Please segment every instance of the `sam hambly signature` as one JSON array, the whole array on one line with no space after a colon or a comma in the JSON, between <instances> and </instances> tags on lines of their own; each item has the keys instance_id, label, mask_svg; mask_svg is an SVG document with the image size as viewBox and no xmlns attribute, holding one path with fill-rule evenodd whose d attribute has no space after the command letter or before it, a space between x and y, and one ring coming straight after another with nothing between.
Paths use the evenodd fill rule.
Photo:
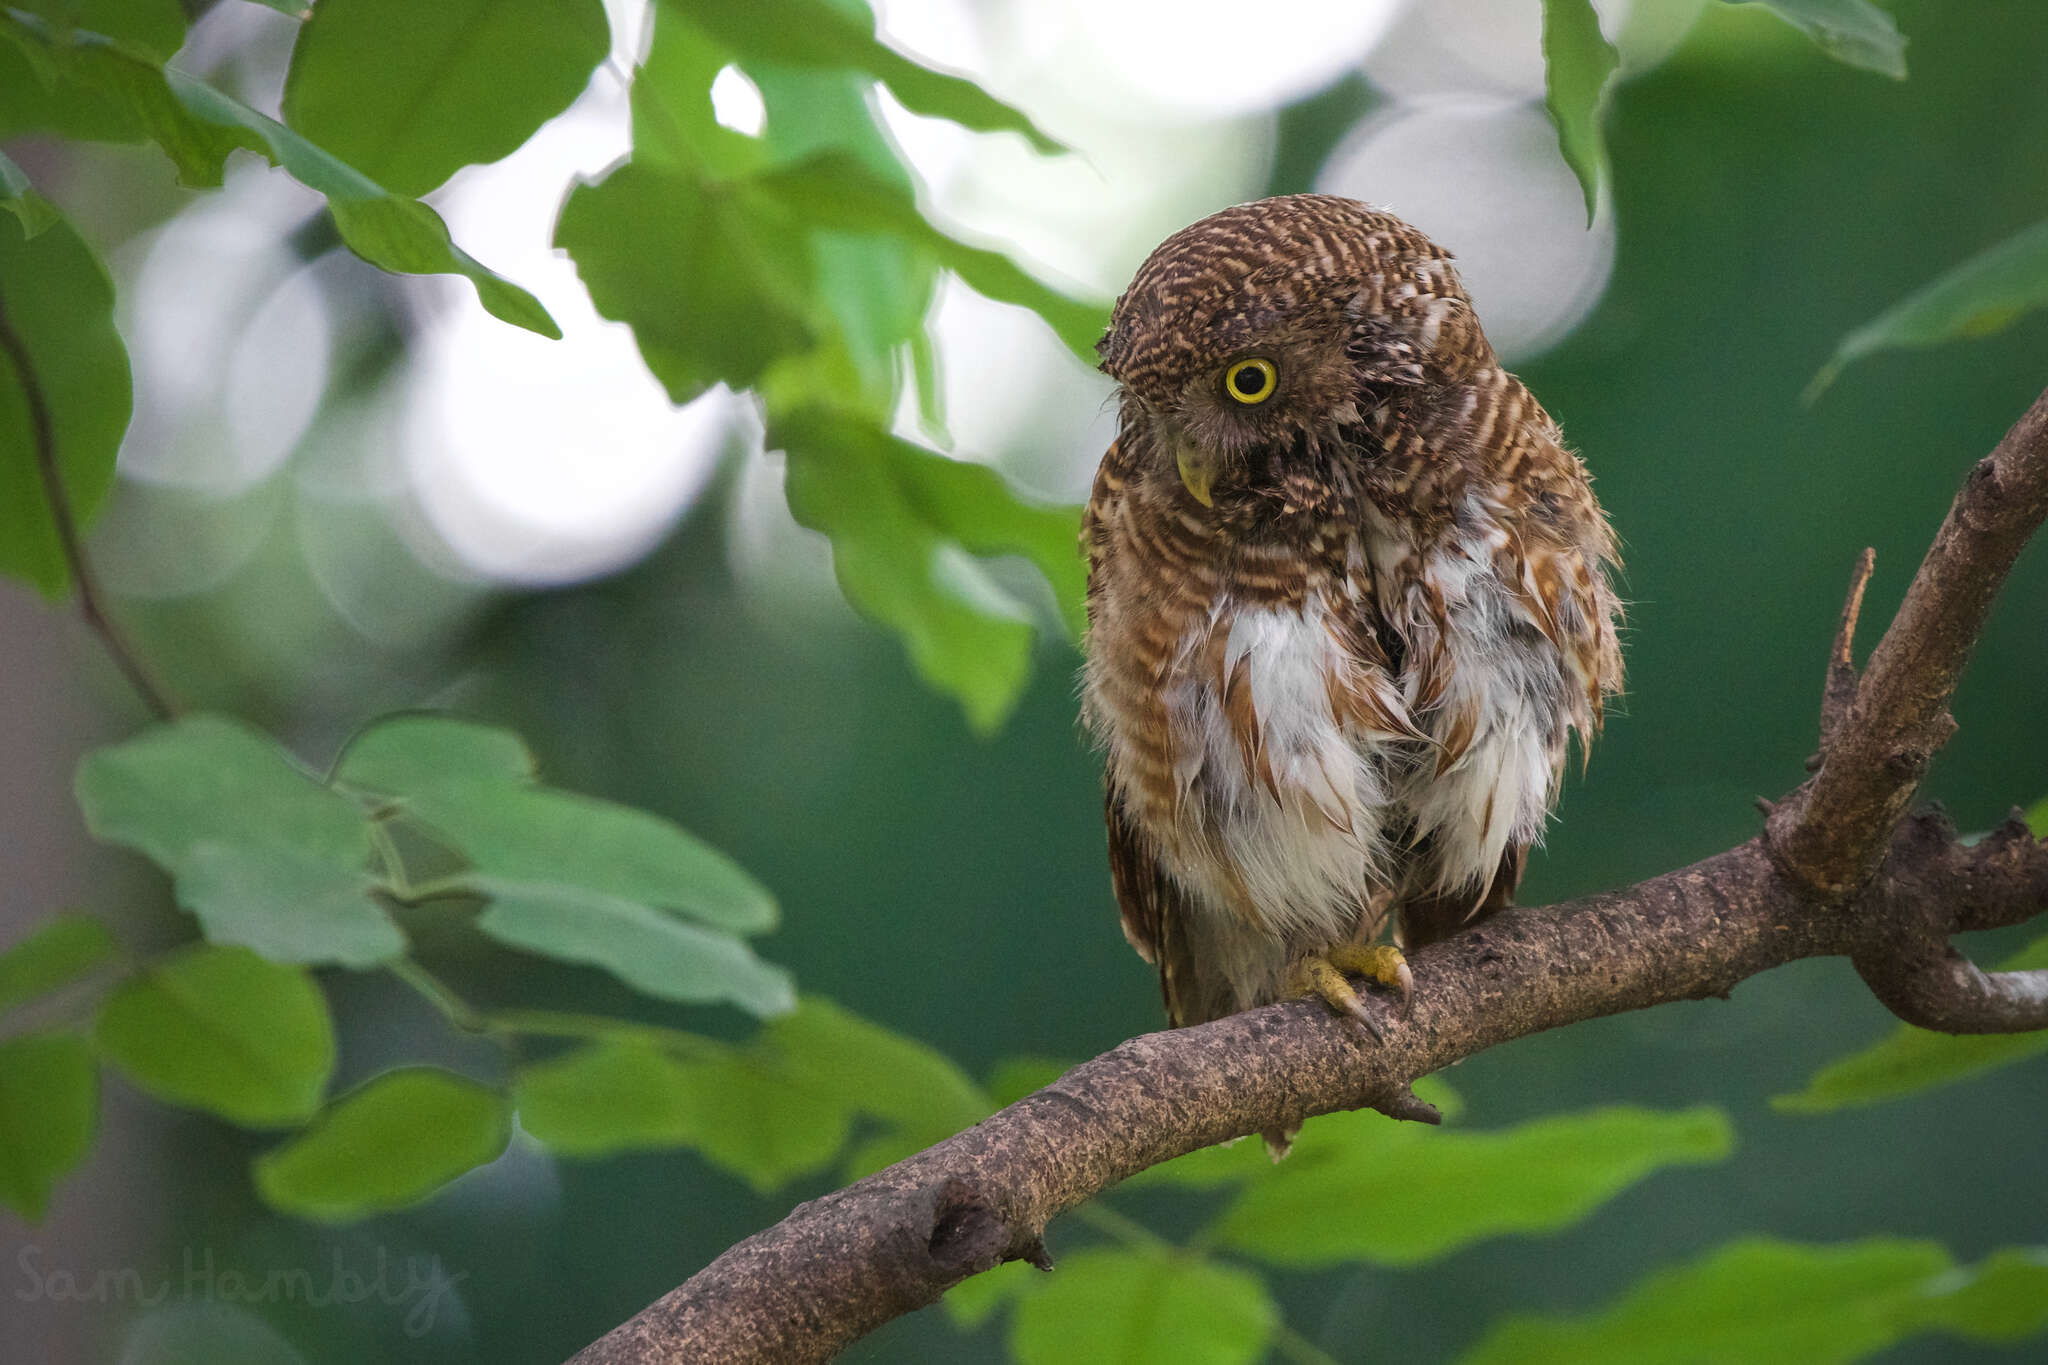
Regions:
<instances>
[{"instance_id":1,"label":"sam hambly signature","mask_svg":"<svg viewBox=\"0 0 2048 1365\"><path fill-rule=\"evenodd\" d=\"M126 1304L152 1308L171 1299L248 1305L299 1303L315 1309L373 1304L405 1308L404 1330L414 1338L427 1334L468 1273L446 1271L438 1257L409 1255L398 1261L379 1246L368 1269L353 1263L339 1247L325 1268L273 1267L259 1272L217 1265L212 1247L183 1249L181 1274L148 1275L132 1267L85 1270L48 1264L41 1247L28 1243L18 1253L13 1299L21 1303Z\"/></svg>"}]
</instances>

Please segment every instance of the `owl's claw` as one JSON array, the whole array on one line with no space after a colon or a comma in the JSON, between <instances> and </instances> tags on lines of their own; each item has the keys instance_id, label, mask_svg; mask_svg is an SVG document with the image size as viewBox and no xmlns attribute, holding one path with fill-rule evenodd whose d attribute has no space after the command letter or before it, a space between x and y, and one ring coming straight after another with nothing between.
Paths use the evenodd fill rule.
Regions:
<instances>
[{"instance_id":1,"label":"owl's claw","mask_svg":"<svg viewBox=\"0 0 2048 1365\"><path fill-rule=\"evenodd\" d=\"M1396 991L1404 1018L1412 1009L1413 975L1400 951L1386 944L1372 947L1348 942L1297 960L1290 973L1289 990L1294 996L1314 996L1324 1001L1333 1011L1357 1021L1376 1040L1384 1040L1385 1032L1345 973L1355 973Z\"/></svg>"}]
</instances>

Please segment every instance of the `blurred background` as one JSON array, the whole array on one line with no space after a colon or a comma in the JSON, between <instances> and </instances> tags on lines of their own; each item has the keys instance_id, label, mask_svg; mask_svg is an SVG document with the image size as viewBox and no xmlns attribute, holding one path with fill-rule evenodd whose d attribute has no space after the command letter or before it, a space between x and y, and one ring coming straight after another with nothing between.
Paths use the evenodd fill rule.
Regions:
<instances>
[{"instance_id":1,"label":"blurred background","mask_svg":"<svg viewBox=\"0 0 2048 1365\"><path fill-rule=\"evenodd\" d=\"M663 811L732 855L778 893L785 925L759 947L812 990L940 1048L978 1076L1014 1054L1079 1060L1160 1023L1154 979L1117 933L1101 836L1097 764L1075 726L1075 652L1049 632L1028 695L1000 734L982 739L837 592L825 540L793 523L751 405L720 389L678 409L549 243L563 194L628 149L623 71L638 57L643 7L612 0L616 53L576 105L505 161L464 171L431 197L467 250L541 296L567 335L553 344L488 319L460 280L387 277L335 248L312 192L244 157L221 194L186 194L152 150L8 144L114 265L137 396L116 495L91 544L134 632L187 699L259 719L322 762L361 721L399 705L445 705L521 728L553 781ZM1752 798L1794 786L1813 747L1824 654L1856 551L1876 546L1866 645L1887 618L1960 479L2048 380L2048 316L1991 339L1861 362L1810 407L1799 396L1842 334L1964 258L2048 215L2048 9L2026 0L1891 5L1911 44L1905 83L1833 63L1760 7L1666 0L1597 4L1624 62L1607 117L1612 183L1592 225L1544 115L1536 0L889 0L876 6L889 43L981 80L1078 152L1057 160L879 103L937 219L1084 293L1112 296L1158 239L1217 207L1266 194L1321 189L1392 208L1454 251L1489 333L1583 453L1626 547L1630 690L1532 868L1523 899L1551 901L1665 871L1753 834ZM1602 1101L1726 1106L1742 1143L1729 1165L1663 1172L1560 1239L1493 1241L1423 1271L1276 1276L1290 1323L1338 1359L1447 1359L1503 1311L1590 1309L1658 1266L1751 1231L1822 1241L1884 1232L1942 1240L1961 1258L2048 1238L2048 1067L2038 1064L1892 1106L1819 1119L1777 1115L1766 1101L1890 1025L1843 962L1796 964L1713 1001L1590 1024L1485 1053L1449 1076L1476 1127ZM425 1331L397 1304L257 1310L306 1359L557 1361L824 1185L759 1195L685 1153L561 1163L526 1141L422 1208L336 1231L276 1218L247 1187L253 1136L154 1104L109 1081L100 1148L39 1229L0 1217L0 1276L20 1295L23 1268L192 1270L435 1255L453 1280ZM71 764L143 718L73 618L0 584L0 942L66 903L103 909L143 943L183 934L157 873L87 841L68 796ZM1079 502L1113 428L1108 389L1032 315L946 284L927 319L953 442L1048 501ZM2022 559L1955 703L1962 727L1929 782L1967 831L2048 792L2048 553ZM499 1066L382 978L329 974L344 1027L342 1084L403 1058ZM63 1361L168 1359L136 1303L16 1301L0 1317L0 1358ZM179 63L274 109L294 25L260 6L219 4L198 23ZM922 1312L851 1350L855 1361L999 1361L1002 1343ZM581 991L595 1008L655 1011L620 988L498 958L480 994ZM761 98L735 71L717 87L720 120L747 130ZM1196 1210L1154 1194L1125 1203L1168 1232ZM1992 1358L1947 1341L1896 1350L1887 1361ZM1087 1235L1056 1224L1054 1255Z\"/></svg>"}]
</instances>

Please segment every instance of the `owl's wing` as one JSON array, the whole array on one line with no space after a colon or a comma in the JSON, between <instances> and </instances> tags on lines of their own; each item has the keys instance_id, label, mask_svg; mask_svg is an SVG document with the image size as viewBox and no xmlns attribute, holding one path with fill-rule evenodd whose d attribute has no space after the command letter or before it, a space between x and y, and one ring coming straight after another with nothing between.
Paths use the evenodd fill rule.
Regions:
<instances>
[{"instance_id":1,"label":"owl's wing","mask_svg":"<svg viewBox=\"0 0 2048 1365\"><path fill-rule=\"evenodd\" d=\"M1162 996L1169 1024L1175 1028L1212 1017L1193 998L1197 970L1187 932L1191 910L1185 895L1163 869L1149 843L1123 809L1120 791L1113 784L1107 792L1105 805L1112 881L1119 904L1125 936L1140 955L1159 969Z\"/></svg>"}]
</instances>

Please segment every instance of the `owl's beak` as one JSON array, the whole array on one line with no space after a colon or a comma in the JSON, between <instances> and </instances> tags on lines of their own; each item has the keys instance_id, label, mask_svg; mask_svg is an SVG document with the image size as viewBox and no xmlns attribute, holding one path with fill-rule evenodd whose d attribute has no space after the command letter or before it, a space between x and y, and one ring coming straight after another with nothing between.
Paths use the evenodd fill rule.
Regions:
<instances>
[{"instance_id":1,"label":"owl's beak","mask_svg":"<svg viewBox=\"0 0 2048 1365\"><path fill-rule=\"evenodd\" d=\"M1176 442L1176 455L1178 471L1183 484L1194 498L1205 507L1213 506L1211 490L1218 470L1218 462L1213 454L1192 445L1185 441Z\"/></svg>"}]
</instances>

